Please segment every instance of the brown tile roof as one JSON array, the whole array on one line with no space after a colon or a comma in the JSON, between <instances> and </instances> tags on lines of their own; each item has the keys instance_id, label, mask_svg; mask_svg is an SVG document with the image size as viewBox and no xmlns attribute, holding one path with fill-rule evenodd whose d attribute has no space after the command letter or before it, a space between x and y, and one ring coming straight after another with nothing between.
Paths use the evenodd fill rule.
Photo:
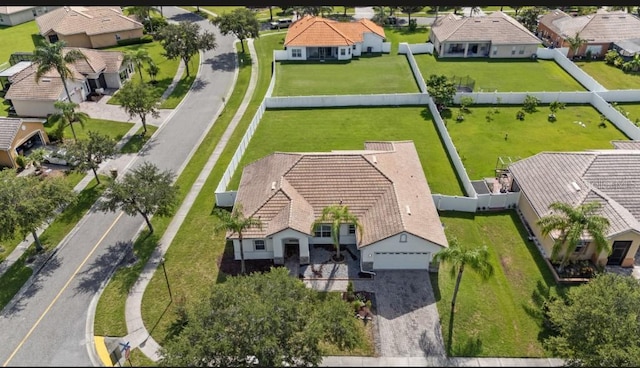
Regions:
<instances>
[{"instance_id":1,"label":"brown tile roof","mask_svg":"<svg viewBox=\"0 0 640 368\"><path fill-rule=\"evenodd\" d=\"M62 50L65 55L71 50L77 50L81 52L85 55L86 59L81 59L77 60L74 64L76 70L83 74L93 74L101 72L105 70L106 64L102 56L102 52L101 51L85 48L72 48L66 47Z\"/></svg>"},{"instance_id":2,"label":"brown tile roof","mask_svg":"<svg viewBox=\"0 0 640 368\"><path fill-rule=\"evenodd\" d=\"M363 41L364 33L374 33L385 39L384 29L369 20L365 19L355 22L340 22L320 17L305 16L292 24L288 29L284 45L287 46L347 46Z\"/></svg>"},{"instance_id":3,"label":"brown tile roof","mask_svg":"<svg viewBox=\"0 0 640 368\"><path fill-rule=\"evenodd\" d=\"M548 206L557 200L575 206L592 201L597 201L603 204L601 214L607 217L611 224L608 236L626 231L633 230L640 232L640 190L640 151L615 149L580 152L543 152L510 165L510 170L518 184L540 218L550 213ZM580 189L579 191L572 185L573 181Z\"/></svg>"},{"instance_id":4,"label":"brown tile roof","mask_svg":"<svg viewBox=\"0 0 640 368\"><path fill-rule=\"evenodd\" d=\"M250 229L242 235L248 238L255 237L265 237L288 228L310 235L311 225L326 206L342 203L361 221L365 230L360 246L366 246L404 231L446 247L447 242L422 168L412 141L398 142L366 142L364 151L340 151L313 153L275 153L248 165L244 168L235 203L242 203L245 215L259 217L263 223L263 229Z\"/></svg>"},{"instance_id":5,"label":"brown tile roof","mask_svg":"<svg viewBox=\"0 0 640 368\"><path fill-rule=\"evenodd\" d=\"M496 11L487 16L475 17L462 17L451 13L438 19L432 26L431 31L439 42L454 42L481 41L490 42L493 44L540 44L540 40L516 20L500 11Z\"/></svg>"},{"instance_id":6,"label":"brown tile roof","mask_svg":"<svg viewBox=\"0 0 640 368\"><path fill-rule=\"evenodd\" d=\"M615 149L636 150L640 150L640 141L620 140L613 140L615 141L611 141Z\"/></svg>"},{"instance_id":7,"label":"brown tile roof","mask_svg":"<svg viewBox=\"0 0 640 368\"><path fill-rule=\"evenodd\" d=\"M40 31L40 34L44 36L52 31L59 34L64 35L84 34L91 35L129 30L142 28L144 26L139 22L124 15L120 7L102 7L66 6L52 11L37 17L36 22Z\"/></svg>"},{"instance_id":8,"label":"brown tile roof","mask_svg":"<svg viewBox=\"0 0 640 368\"><path fill-rule=\"evenodd\" d=\"M0 117L0 150L5 151L10 149L22 123L22 119L18 118L14 118Z\"/></svg>"},{"instance_id":9,"label":"brown tile roof","mask_svg":"<svg viewBox=\"0 0 640 368\"><path fill-rule=\"evenodd\" d=\"M540 23L546 26L564 37L574 37L576 33L580 33L580 37L587 40L591 43L603 43L640 38L640 19L632 14L627 13L620 11L609 12L600 10L595 14L573 17L559 10L554 10L541 18Z\"/></svg>"}]
</instances>

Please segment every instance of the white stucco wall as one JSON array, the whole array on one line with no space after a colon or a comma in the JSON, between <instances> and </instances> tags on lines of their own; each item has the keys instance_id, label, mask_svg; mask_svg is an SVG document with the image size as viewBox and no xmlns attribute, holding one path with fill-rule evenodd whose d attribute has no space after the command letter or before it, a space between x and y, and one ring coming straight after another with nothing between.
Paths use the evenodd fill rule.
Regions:
<instances>
[{"instance_id":1,"label":"white stucco wall","mask_svg":"<svg viewBox=\"0 0 640 368\"><path fill-rule=\"evenodd\" d=\"M23 117L45 117L49 114L55 113L56 111L53 105L53 101L47 100L48 101L36 100L23 100L13 99L12 102L18 116Z\"/></svg>"},{"instance_id":2,"label":"white stucco wall","mask_svg":"<svg viewBox=\"0 0 640 368\"><path fill-rule=\"evenodd\" d=\"M301 264L309 261L309 246L308 235L291 229L286 229L267 238L251 238L243 239L243 250L245 260L250 259L256 260L259 259L273 259L275 264L281 264L284 256L284 241L287 239L297 239L299 242L299 253ZM239 240L233 239L234 249L234 260L241 260L240 251L240 244ZM265 240L265 250L255 250L254 240Z\"/></svg>"},{"instance_id":3,"label":"white stucco wall","mask_svg":"<svg viewBox=\"0 0 640 368\"><path fill-rule=\"evenodd\" d=\"M538 45L515 45L511 44L505 45L499 45L491 44L489 56L491 58L528 58L537 53ZM511 54L513 50L515 50L515 54ZM523 51L522 55L519 51ZM497 51L494 55L494 50Z\"/></svg>"},{"instance_id":4,"label":"white stucco wall","mask_svg":"<svg viewBox=\"0 0 640 368\"><path fill-rule=\"evenodd\" d=\"M339 60L350 60L352 57L352 48L349 44L349 46L341 46L337 48L338 61Z\"/></svg>"},{"instance_id":5,"label":"white stucco wall","mask_svg":"<svg viewBox=\"0 0 640 368\"><path fill-rule=\"evenodd\" d=\"M373 269L376 270L375 262L376 252L427 252L432 253L428 261L431 262L435 254L439 252L443 248L440 246L408 233L401 233L365 247L361 248L361 262L373 262ZM407 234L407 242L400 242L401 236L402 234ZM407 257L412 257L408 253Z\"/></svg>"},{"instance_id":6,"label":"white stucco wall","mask_svg":"<svg viewBox=\"0 0 640 368\"><path fill-rule=\"evenodd\" d=\"M363 36L363 41L362 46L364 51L366 52L368 47L372 47L372 52L376 52L377 53L382 52L382 50L383 38L378 35L374 33L364 33Z\"/></svg>"},{"instance_id":7,"label":"white stucco wall","mask_svg":"<svg viewBox=\"0 0 640 368\"><path fill-rule=\"evenodd\" d=\"M299 47L295 46L297 47L288 47L286 51L287 55L287 60L306 60L307 56L306 49L306 47ZM293 52L294 48L296 50L301 50L301 57L295 57L293 56Z\"/></svg>"},{"instance_id":8,"label":"white stucco wall","mask_svg":"<svg viewBox=\"0 0 640 368\"><path fill-rule=\"evenodd\" d=\"M114 88L119 89L121 86L120 78L119 73L104 73L105 80L106 84L106 88Z\"/></svg>"}]
</instances>

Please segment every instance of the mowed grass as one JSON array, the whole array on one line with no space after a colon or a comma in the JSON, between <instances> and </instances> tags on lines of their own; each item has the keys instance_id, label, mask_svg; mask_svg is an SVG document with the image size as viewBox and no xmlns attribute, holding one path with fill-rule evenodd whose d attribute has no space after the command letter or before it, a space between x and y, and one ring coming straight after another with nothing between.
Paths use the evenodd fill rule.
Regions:
<instances>
[{"instance_id":1,"label":"mowed grass","mask_svg":"<svg viewBox=\"0 0 640 368\"><path fill-rule=\"evenodd\" d=\"M281 61L276 63L276 82L273 94L275 96L334 95L363 94L406 93L418 93L419 89L411 72L408 61L404 55L383 55L377 56L356 58L348 62L299 62Z\"/></svg>"},{"instance_id":2,"label":"mowed grass","mask_svg":"<svg viewBox=\"0 0 640 368\"><path fill-rule=\"evenodd\" d=\"M640 104L638 103L618 103L617 106L620 110L620 107L625 113L627 117L632 123L636 123L636 125L640 125Z\"/></svg>"},{"instance_id":3,"label":"mowed grass","mask_svg":"<svg viewBox=\"0 0 640 368\"><path fill-rule=\"evenodd\" d=\"M634 72L627 73L612 65L608 65L603 61L576 61L575 64L592 77L604 87L610 90L629 89L640 89L640 72L632 73Z\"/></svg>"},{"instance_id":4,"label":"mowed grass","mask_svg":"<svg viewBox=\"0 0 640 368\"><path fill-rule=\"evenodd\" d=\"M366 141L413 140L419 155L421 163L432 192L451 195L464 195L455 172L441 141L429 112L423 107L409 107L336 108L318 109L287 109L266 111L244 154L228 188L232 190L237 189L243 167L250 163L277 151L292 152L326 152L334 150L362 150Z\"/></svg>"},{"instance_id":5,"label":"mowed grass","mask_svg":"<svg viewBox=\"0 0 640 368\"><path fill-rule=\"evenodd\" d=\"M548 105L540 105L537 112L525 115L525 121L516 120L516 114L521 106L500 106L499 111L491 122L486 122L486 115L490 107L471 106L470 113L464 114L465 118L463 122L456 122L457 109L453 109L451 117L446 119L447 128L470 178L477 179L495 176L495 168L499 157L525 158L543 151L580 151L588 149L609 149L614 147L610 144L610 140L624 140L628 138L610 122L606 123L607 128L600 128L600 113L590 105L570 105L556 113L557 121L552 123L547 120L549 112ZM576 122L583 122L587 127L583 127Z\"/></svg>"},{"instance_id":6,"label":"mowed grass","mask_svg":"<svg viewBox=\"0 0 640 368\"><path fill-rule=\"evenodd\" d=\"M476 58L472 59L454 58L437 58L429 54L419 54L414 57L425 80L432 74L440 75L462 77L468 76L475 81L475 92L481 91L490 92L497 90L501 92L556 91L585 91L584 87L565 71L553 60L507 59Z\"/></svg>"},{"instance_id":7,"label":"mowed grass","mask_svg":"<svg viewBox=\"0 0 640 368\"><path fill-rule=\"evenodd\" d=\"M132 123L114 121L110 120L90 118L84 125L84 129L79 123L73 123L73 128L75 131L77 139L80 140L89 139L88 132L91 131L97 132L104 135L107 135L117 141L119 141L130 130L133 125ZM56 129L54 122L48 121L50 122L45 123L45 131L49 134ZM73 134L70 126L67 126L64 131L64 139L73 139Z\"/></svg>"},{"instance_id":8,"label":"mowed grass","mask_svg":"<svg viewBox=\"0 0 640 368\"><path fill-rule=\"evenodd\" d=\"M545 335L541 310L542 303L551 295L561 295L564 289L557 286L535 244L527 240L527 233L514 210L490 214L480 214L449 212L439 213L447 236L455 236L464 247L477 247L487 245L494 270L494 276L485 282L470 268L465 268L457 298L454 318L451 320L451 302L455 282L450 273L450 264L441 262L439 273L430 275L441 321L443 338L451 356L512 357L550 357L540 341Z\"/></svg>"},{"instance_id":9,"label":"mowed grass","mask_svg":"<svg viewBox=\"0 0 640 368\"><path fill-rule=\"evenodd\" d=\"M390 55L397 55L398 51L399 44L405 42L409 44L419 44L428 42L429 36L429 29L424 27L418 28L414 31L410 31L407 27L403 28L385 27L384 29L385 33L386 41L392 43Z\"/></svg>"}]
</instances>

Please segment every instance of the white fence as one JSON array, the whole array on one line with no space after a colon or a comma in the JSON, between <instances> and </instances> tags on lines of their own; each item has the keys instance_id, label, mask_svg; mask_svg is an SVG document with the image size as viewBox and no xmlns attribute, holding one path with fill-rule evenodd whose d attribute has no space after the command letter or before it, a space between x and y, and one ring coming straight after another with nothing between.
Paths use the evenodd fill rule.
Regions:
<instances>
[{"instance_id":1,"label":"white fence","mask_svg":"<svg viewBox=\"0 0 640 368\"><path fill-rule=\"evenodd\" d=\"M536 55L542 59L554 59L558 65L559 65L568 73L590 91L598 92L601 91L605 91L607 90L592 77L585 72L574 63L566 57L568 49L564 48L556 49L538 48Z\"/></svg>"},{"instance_id":2,"label":"white fence","mask_svg":"<svg viewBox=\"0 0 640 368\"><path fill-rule=\"evenodd\" d=\"M287 50L274 50L274 60L278 61L283 60L288 60L288 55Z\"/></svg>"},{"instance_id":3,"label":"white fence","mask_svg":"<svg viewBox=\"0 0 640 368\"><path fill-rule=\"evenodd\" d=\"M235 200L235 193L227 192L227 186L231 180L246 149L266 109L264 100L263 100L246 131L232 158L215 191L217 205L220 206L227 207L232 206Z\"/></svg>"},{"instance_id":4,"label":"white fence","mask_svg":"<svg viewBox=\"0 0 640 368\"><path fill-rule=\"evenodd\" d=\"M640 101L640 90L610 90L606 91L598 92L598 93L604 100L612 102L636 102Z\"/></svg>"},{"instance_id":5,"label":"white fence","mask_svg":"<svg viewBox=\"0 0 640 368\"><path fill-rule=\"evenodd\" d=\"M594 93L592 97L591 104L599 111L610 121L622 131L630 138L634 140L640 140L640 129L625 116L612 106L600 96L598 94Z\"/></svg>"},{"instance_id":6,"label":"white fence","mask_svg":"<svg viewBox=\"0 0 640 368\"><path fill-rule=\"evenodd\" d=\"M310 107L323 108L334 107L357 106L389 106L412 105L426 105L430 96L419 93L408 93L406 94L388 94L366 95L338 95L314 96L269 97L265 99L265 107L270 109L281 108L306 108Z\"/></svg>"},{"instance_id":7,"label":"white fence","mask_svg":"<svg viewBox=\"0 0 640 368\"><path fill-rule=\"evenodd\" d=\"M382 44L382 48L381 48L383 53L390 53L392 44L390 43L392 42L385 42Z\"/></svg>"},{"instance_id":8,"label":"white fence","mask_svg":"<svg viewBox=\"0 0 640 368\"><path fill-rule=\"evenodd\" d=\"M413 54L421 54L426 53L433 54L434 45L430 42L428 43L414 44L400 43L398 53L401 54L406 54L408 49Z\"/></svg>"},{"instance_id":9,"label":"white fence","mask_svg":"<svg viewBox=\"0 0 640 368\"><path fill-rule=\"evenodd\" d=\"M584 92L470 92L458 92L454 98L454 103L458 104L461 97L469 97L473 98L473 102L477 104L522 104L528 94L539 99L543 103L550 103L556 101L563 102L569 104L590 103L592 98L592 92Z\"/></svg>"},{"instance_id":10,"label":"white fence","mask_svg":"<svg viewBox=\"0 0 640 368\"><path fill-rule=\"evenodd\" d=\"M407 43L400 43L399 48L399 53L406 53L406 56L409 63L415 79L422 93L427 93L426 84L422 75L418 67L410 47ZM404 52L400 52L401 49Z\"/></svg>"}]
</instances>

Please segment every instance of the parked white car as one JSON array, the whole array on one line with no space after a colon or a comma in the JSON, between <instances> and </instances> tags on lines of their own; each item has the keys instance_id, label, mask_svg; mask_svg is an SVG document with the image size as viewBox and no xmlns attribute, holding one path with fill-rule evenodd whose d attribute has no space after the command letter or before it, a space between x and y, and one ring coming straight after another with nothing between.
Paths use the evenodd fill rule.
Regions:
<instances>
[{"instance_id":1,"label":"parked white car","mask_svg":"<svg viewBox=\"0 0 640 368\"><path fill-rule=\"evenodd\" d=\"M59 165L64 165L66 166L70 164L66 156L66 150L62 149L57 149L46 154L43 161L46 163L54 164ZM73 160L70 165L73 165L77 163L77 161Z\"/></svg>"}]
</instances>

